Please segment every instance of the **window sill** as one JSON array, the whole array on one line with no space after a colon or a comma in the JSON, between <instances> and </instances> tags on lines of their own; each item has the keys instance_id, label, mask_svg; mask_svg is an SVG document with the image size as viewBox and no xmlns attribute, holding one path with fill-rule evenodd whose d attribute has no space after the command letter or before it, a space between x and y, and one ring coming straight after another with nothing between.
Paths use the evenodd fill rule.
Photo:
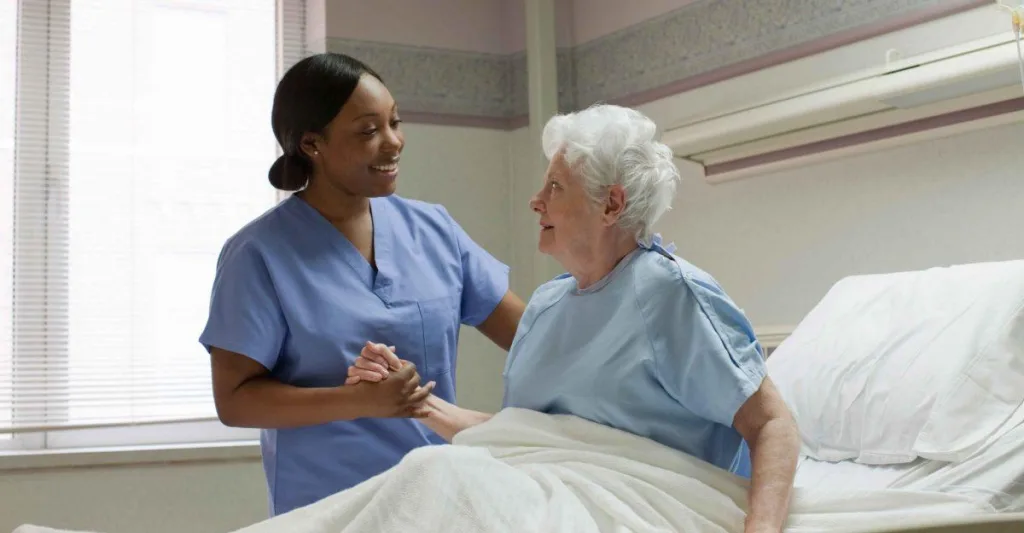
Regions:
<instances>
[{"instance_id":1,"label":"window sill","mask_svg":"<svg viewBox=\"0 0 1024 533\"><path fill-rule=\"evenodd\" d=\"M171 445L152 445L59 450L50 450L8 451L0 452L0 472L106 467L112 466L185 464L194 463L248 461L258 461L261 457L259 441L235 441L230 442Z\"/></svg>"}]
</instances>

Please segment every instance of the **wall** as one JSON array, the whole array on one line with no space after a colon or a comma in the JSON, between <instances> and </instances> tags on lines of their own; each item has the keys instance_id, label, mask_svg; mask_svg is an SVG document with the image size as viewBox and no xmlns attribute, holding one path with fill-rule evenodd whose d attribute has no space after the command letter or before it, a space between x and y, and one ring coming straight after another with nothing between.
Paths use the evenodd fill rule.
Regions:
<instances>
[{"instance_id":1,"label":"wall","mask_svg":"<svg viewBox=\"0 0 1024 533\"><path fill-rule=\"evenodd\" d=\"M647 20L667 14L696 1L697 0L647 0L630 3L617 0L561 0L560 4L567 4L569 8L562 8L570 15L565 20L571 31L573 45L582 44L614 33L629 28Z\"/></svg>"},{"instance_id":2,"label":"wall","mask_svg":"<svg viewBox=\"0 0 1024 533\"><path fill-rule=\"evenodd\" d=\"M25 523L77 530L92 530L104 533L225 533L258 521L267 516L267 503L262 470L256 461L226 463L80 468L47 471L7 472L0 474L0 531L8 532Z\"/></svg>"},{"instance_id":3,"label":"wall","mask_svg":"<svg viewBox=\"0 0 1024 533\"><path fill-rule=\"evenodd\" d=\"M505 0L446 0L442 2L429 2L401 0L328 0L326 23L329 36L355 40L398 44L441 49L497 54L511 53L522 49L522 37L514 34L525 31L522 14L513 20L519 23L508 24L506 17L509 13L521 12L522 1L512 2Z\"/></svg>"},{"instance_id":4,"label":"wall","mask_svg":"<svg viewBox=\"0 0 1024 533\"><path fill-rule=\"evenodd\" d=\"M1022 180L1024 125L1016 124L713 186L703 183L698 175L687 175L674 208L659 227L664 237L675 241L680 255L713 274L759 327L795 325L839 278L853 274L888 272L980 261L1024 259L1024 240L1016 236L1024 223L1024 184Z\"/></svg>"},{"instance_id":5,"label":"wall","mask_svg":"<svg viewBox=\"0 0 1024 533\"><path fill-rule=\"evenodd\" d=\"M685 178L673 210L663 219L659 230L678 245L680 254L712 273L747 312L757 328L793 327L838 278L852 274L924 268L948 264L1024 257L1024 240L1010 238L1010 229L1024 224L1024 181L1019 180L1024 158L1019 142L1024 136L1024 125L1016 124L744 179L710 186L686 164L681 165ZM1007 15L993 7L969 11L711 84L637 106L666 128L709 112L749 105L757 96L750 87L773 93L819 82L878 64L890 48L908 56L1006 31Z\"/></svg>"}]
</instances>

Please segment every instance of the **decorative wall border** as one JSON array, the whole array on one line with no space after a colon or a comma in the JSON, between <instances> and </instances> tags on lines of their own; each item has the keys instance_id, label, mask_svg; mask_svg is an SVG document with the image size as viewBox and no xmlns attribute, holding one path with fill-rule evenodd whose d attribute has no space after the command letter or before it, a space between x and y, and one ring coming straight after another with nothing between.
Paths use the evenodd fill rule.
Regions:
<instances>
[{"instance_id":1,"label":"decorative wall border","mask_svg":"<svg viewBox=\"0 0 1024 533\"><path fill-rule=\"evenodd\" d=\"M992 0L846 0L840 3L830 0L759 0L753 10L749 0L698 0L666 14L571 48L559 49L557 58L560 110L571 110L602 101L634 106L789 61L990 4ZM402 107L404 121L504 129L523 127L528 123L526 52L504 55L328 38L326 50L347 53L364 60L380 72Z\"/></svg>"},{"instance_id":2,"label":"decorative wall border","mask_svg":"<svg viewBox=\"0 0 1024 533\"><path fill-rule=\"evenodd\" d=\"M512 88L519 83L513 56L340 39L328 37L327 50L351 55L367 63L380 74L399 104L403 120L435 122L472 126L507 128L511 119L525 104L525 89L517 99Z\"/></svg>"}]
</instances>

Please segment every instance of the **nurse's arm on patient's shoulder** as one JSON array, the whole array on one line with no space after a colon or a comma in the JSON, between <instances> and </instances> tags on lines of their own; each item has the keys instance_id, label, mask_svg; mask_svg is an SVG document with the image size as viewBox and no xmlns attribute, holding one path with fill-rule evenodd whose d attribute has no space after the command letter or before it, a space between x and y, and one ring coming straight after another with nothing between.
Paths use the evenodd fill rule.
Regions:
<instances>
[{"instance_id":1,"label":"nurse's arm on patient's shoulder","mask_svg":"<svg viewBox=\"0 0 1024 533\"><path fill-rule=\"evenodd\" d=\"M211 351L214 400L219 418L227 426L273 429L292 428L366 417L425 417L427 408L423 402L432 394L433 382L420 387L420 377L413 364L405 362L404 366L377 383L363 383L333 387L298 387L285 384L271 377L267 368L249 357L214 347Z\"/></svg>"}]
</instances>

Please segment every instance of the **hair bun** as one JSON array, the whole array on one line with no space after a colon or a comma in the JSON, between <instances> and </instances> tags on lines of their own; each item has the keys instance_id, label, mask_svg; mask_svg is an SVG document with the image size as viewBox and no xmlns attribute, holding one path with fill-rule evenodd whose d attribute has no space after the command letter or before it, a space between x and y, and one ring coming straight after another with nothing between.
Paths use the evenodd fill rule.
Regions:
<instances>
[{"instance_id":1,"label":"hair bun","mask_svg":"<svg viewBox=\"0 0 1024 533\"><path fill-rule=\"evenodd\" d=\"M285 154L279 157L272 165L268 173L268 177L271 185L277 189L287 191L296 191L305 187L308 181L308 170L304 160L300 157Z\"/></svg>"}]
</instances>

